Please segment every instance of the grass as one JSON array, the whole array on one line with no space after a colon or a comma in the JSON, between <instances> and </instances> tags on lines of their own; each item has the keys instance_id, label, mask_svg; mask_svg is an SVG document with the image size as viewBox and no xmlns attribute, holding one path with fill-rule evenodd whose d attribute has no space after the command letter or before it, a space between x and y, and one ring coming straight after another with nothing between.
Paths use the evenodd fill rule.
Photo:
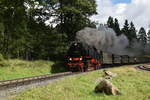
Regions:
<instances>
[{"instance_id":1,"label":"grass","mask_svg":"<svg viewBox=\"0 0 150 100\"><path fill-rule=\"evenodd\" d=\"M39 75L47 74L51 74L51 66L55 63L51 61L41 61L43 60L35 61L27 61L16 59L13 60L5 60L4 63L6 63L2 66L3 61L2 63L1 61L0 72L0 80L9 80L19 78L34 76Z\"/></svg>"},{"instance_id":2,"label":"grass","mask_svg":"<svg viewBox=\"0 0 150 100\"><path fill-rule=\"evenodd\" d=\"M103 74L102 70L98 71L89 73L81 75L71 77L61 80L39 88L33 88L18 95L14 97L9 97L8 100L150 100L150 76L149 78L150 74L149 72L141 71L137 70L132 67L128 67L125 66L121 67L108 69L111 71L118 74L119 75L115 78L113 78L113 84L114 84L119 88L122 93L122 95L118 96L108 96L103 93L99 94L94 93L94 89L96 85L96 80L102 76Z\"/></svg>"},{"instance_id":3,"label":"grass","mask_svg":"<svg viewBox=\"0 0 150 100\"><path fill-rule=\"evenodd\" d=\"M145 67L150 68L150 65L146 65Z\"/></svg>"}]
</instances>

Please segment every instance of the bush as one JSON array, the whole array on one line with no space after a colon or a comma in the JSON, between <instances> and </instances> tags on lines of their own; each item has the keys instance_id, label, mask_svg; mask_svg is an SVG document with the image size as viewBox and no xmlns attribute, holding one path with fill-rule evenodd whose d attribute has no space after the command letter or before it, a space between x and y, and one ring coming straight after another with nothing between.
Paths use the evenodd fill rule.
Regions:
<instances>
[{"instance_id":1,"label":"bush","mask_svg":"<svg viewBox=\"0 0 150 100\"><path fill-rule=\"evenodd\" d=\"M0 67L3 67L8 66L7 61L5 60L3 55L1 53L0 55Z\"/></svg>"},{"instance_id":2,"label":"bush","mask_svg":"<svg viewBox=\"0 0 150 100\"><path fill-rule=\"evenodd\" d=\"M0 54L0 61L4 61L4 58L2 54Z\"/></svg>"}]
</instances>

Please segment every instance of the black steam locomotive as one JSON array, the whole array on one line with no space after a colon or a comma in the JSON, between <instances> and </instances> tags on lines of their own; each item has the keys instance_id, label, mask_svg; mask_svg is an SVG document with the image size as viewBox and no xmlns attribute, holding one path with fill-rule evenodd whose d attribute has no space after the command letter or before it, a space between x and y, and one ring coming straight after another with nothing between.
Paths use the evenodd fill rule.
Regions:
<instances>
[{"instance_id":1,"label":"black steam locomotive","mask_svg":"<svg viewBox=\"0 0 150 100\"><path fill-rule=\"evenodd\" d=\"M81 71L81 72L89 70L95 70L100 68L102 64L105 65L111 65L116 64L114 65L120 64L118 65L128 64L143 63L150 62L150 57L144 56L138 56L140 57L136 56L136 57L134 56L130 57L126 55L116 55L109 53L102 52L98 53L97 49L86 44L78 42L73 42L70 47L67 54L67 64L70 71Z\"/></svg>"},{"instance_id":2,"label":"black steam locomotive","mask_svg":"<svg viewBox=\"0 0 150 100\"><path fill-rule=\"evenodd\" d=\"M101 64L100 60L101 58L100 54L97 52L96 48L89 46L89 45L78 42L73 42L70 47L67 54L67 64L70 71L74 71L75 70L83 72L83 71L92 70L100 68Z\"/></svg>"}]
</instances>

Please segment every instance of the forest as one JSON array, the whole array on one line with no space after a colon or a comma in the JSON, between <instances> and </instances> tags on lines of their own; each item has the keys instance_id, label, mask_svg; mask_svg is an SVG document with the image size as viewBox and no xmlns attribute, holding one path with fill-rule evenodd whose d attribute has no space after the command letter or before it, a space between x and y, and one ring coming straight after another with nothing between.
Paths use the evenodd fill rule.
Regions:
<instances>
[{"instance_id":1,"label":"forest","mask_svg":"<svg viewBox=\"0 0 150 100\"><path fill-rule=\"evenodd\" d=\"M75 40L76 32L86 27L96 28L100 23L95 22L90 20L90 17L97 14L96 9L97 5L95 0L0 0L0 56L8 59L11 58L11 59L16 58L30 60L42 59L47 60L60 60L64 58L67 50L70 43ZM132 46L133 42L136 40L142 43L143 47L150 44L150 29L148 32L142 26L138 31L137 29L132 21L131 22L126 19L122 28L120 25L117 18L114 18L110 16L106 23L108 27L113 28L117 35L118 36L122 34L126 35L129 41L130 45L129 47Z\"/></svg>"}]
</instances>

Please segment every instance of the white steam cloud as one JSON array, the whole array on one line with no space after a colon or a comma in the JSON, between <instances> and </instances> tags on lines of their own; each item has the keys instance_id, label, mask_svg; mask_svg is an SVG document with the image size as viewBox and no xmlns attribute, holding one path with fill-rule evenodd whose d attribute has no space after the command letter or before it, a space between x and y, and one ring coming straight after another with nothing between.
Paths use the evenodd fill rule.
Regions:
<instances>
[{"instance_id":1,"label":"white steam cloud","mask_svg":"<svg viewBox=\"0 0 150 100\"><path fill-rule=\"evenodd\" d=\"M98 29L92 28L87 27L82 30L81 29L78 33L77 31L76 38L77 40L83 43L85 43L96 48L99 51L103 51L111 53L118 55L128 55L132 56L134 54L128 51L127 47L129 44L129 42L126 36L124 35L116 36L116 34L113 29L106 27L102 25L100 25Z\"/></svg>"}]
</instances>

